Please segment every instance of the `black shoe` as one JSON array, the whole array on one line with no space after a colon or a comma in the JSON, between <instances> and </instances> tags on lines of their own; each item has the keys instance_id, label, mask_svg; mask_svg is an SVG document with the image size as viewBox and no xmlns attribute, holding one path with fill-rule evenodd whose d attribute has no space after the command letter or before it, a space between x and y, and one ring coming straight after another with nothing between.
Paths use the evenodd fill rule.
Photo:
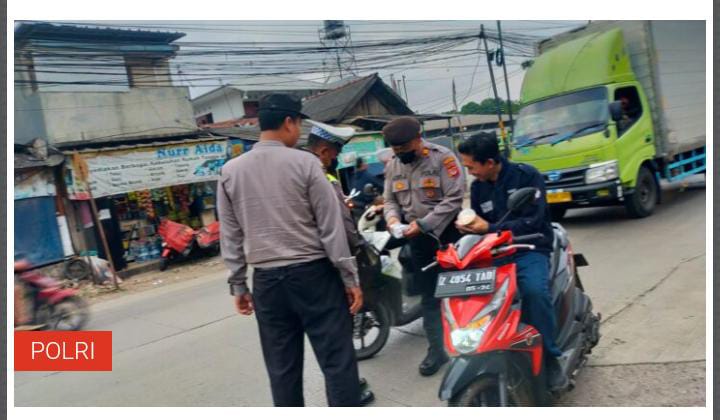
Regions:
<instances>
[{"instance_id":1,"label":"black shoe","mask_svg":"<svg viewBox=\"0 0 720 420\"><path fill-rule=\"evenodd\" d=\"M429 349L427 354L425 358L419 366L419 373L423 376L429 376L433 375L438 372L442 365L449 361L449 357L445 353L443 350L438 351L433 349Z\"/></svg>"},{"instance_id":2,"label":"black shoe","mask_svg":"<svg viewBox=\"0 0 720 420\"><path fill-rule=\"evenodd\" d=\"M359 386L361 391L363 391L367 389L368 387L368 383L366 379L364 378L360 378L359 381Z\"/></svg>"},{"instance_id":3,"label":"black shoe","mask_svg":"<svg viewBox=\"0 0 720 420\"><path fill-rule=\"evenodd\" d=\"M547 375L548 387L550 391L555 392L561 391L565 389L569 386L569 380L567 376L563 372L560 364L556 357L549 357L546 362L546 369Z\"/></svg>"},{"instance_id":4,"label":"black shoe","mask_svg":"<svg viewBox=\"0 0 720 420\"><path fill-rule=\"evenodd\" d=\"M360 406L366 406L373 402L375 400L375 396L373 392L371 390L367 389L363 389L361 392L360 397Z\"/></svg>"}]
</instances>

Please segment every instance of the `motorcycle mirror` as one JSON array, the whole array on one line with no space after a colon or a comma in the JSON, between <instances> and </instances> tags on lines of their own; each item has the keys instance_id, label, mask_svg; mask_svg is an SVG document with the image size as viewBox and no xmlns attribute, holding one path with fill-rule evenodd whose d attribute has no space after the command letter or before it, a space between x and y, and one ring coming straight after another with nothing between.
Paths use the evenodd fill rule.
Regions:
<instances>
[{"instance_id":1,"label":"motorcycle mirror","mask_svg":"<svg viewBox=\"0 0 720 420\"><path fill-rule=\"evenodd\" d=\"M441 241L423 221L419 219L416 220L417 225L419 228L420 232L433 238L437 241L439 248L442 249L443 245Z\"/></svg>"},{"instance_id":2,"label":"motorcycle mirror","mask_svg":"<svg viewBox=\"0 0 720 420\"><path fill-rule=\"evenodd\" d=\"M377 194L377 190L373 184L369 183L367 183L363 188L363 193L369 196L376 196Z\"/></svg>"},{"instance_id":3,"label":"motorcycle mirror","mask_svg":"<svg viewBox=\"0 0 720 420\"><path fill-rule=\"evenodd\" d=\"M509 211L515 213L521 210L527 206L535 202L540 196L540 190L536 188L532 187L526 187L517 190L511 194L508 199L507 206Z\"/></svg>"}]
</instances>

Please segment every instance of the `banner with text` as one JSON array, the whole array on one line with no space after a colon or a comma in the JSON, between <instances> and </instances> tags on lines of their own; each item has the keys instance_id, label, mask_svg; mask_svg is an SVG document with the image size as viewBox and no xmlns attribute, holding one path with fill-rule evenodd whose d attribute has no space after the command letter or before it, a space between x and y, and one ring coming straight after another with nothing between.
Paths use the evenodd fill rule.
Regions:
<instances>
[{"instance_id":1,"label":"banner with text","mask_svg":"<svg viewBox=\"0 0 720 420\"><path fill-rule=\"evenodd\" d=\"M89 186L95 198L136 191L200 182L216 180L227 157L227 141L206 141L202 142L187 143L90 153L82 153L80 159L74 159L70 175L66 179L71 199L82 200L89 199L85 183L80 174L86 170Z\"/></svg>"}]
</instances>

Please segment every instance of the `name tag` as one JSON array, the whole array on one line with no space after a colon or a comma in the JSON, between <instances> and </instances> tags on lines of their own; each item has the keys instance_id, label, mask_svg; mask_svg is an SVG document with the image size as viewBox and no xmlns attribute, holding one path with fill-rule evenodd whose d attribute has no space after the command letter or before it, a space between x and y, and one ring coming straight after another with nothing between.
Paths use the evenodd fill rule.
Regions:
<instances>
[{"instance_id":1,"label":"name tag","mask_svg":"<svg viewBox=\"0 0 720 420\"><path fill-rule=\"evenodd\" d=\"M489 213L493 211L493 202L491 201L487 201L483 203L481 203L481 209L483 213Z\"/></svg>"}]
</instances>

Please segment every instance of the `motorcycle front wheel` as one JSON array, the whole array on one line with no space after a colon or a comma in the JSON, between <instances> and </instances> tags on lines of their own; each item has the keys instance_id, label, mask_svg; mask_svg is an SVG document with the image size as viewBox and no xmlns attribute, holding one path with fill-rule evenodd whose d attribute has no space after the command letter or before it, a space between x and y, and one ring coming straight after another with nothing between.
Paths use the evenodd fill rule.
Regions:
<instances>
[{"instance_id":1,"label":"motorcycle front wheel","mask_svg":"<svg viewBox=\"0 0 720 420\"><path fill-rule=\"evenodd\" d=\"M498 407L502 406L519 407L527 407L536 405L534 400L525 387L518 386L507 389L507 404L501 404L500 390L497 378L489 375L479 377L449 401L447 406L454 407Z\"/></svg>"},{"instance_id":2,"label":"motorcycle front wheel","mask_svg":"<svg viewBox=\"0 0 720 420\"><path fill-rule=\"evenodd\" d=\"M48 328L52 330L69 331L77 331L83 329L89 320L89 310L87 305L84 300L77 296L71 296L59 302L53 307L50 315Z\"/></svg>"},{"instance_id":3,"label":"motorcycle front wheel","mask_svg":"<svg viewBox=\"0 0 720 420\"><path fill-rule=\"evenodd\" d=\"M384 346L387 341L390 332L391 322L389 310L384 303L381 302L364 308L354 316L353 323L353 342L355 347L356 357L359 360L369 359L379 352Z\"/></svg>"}]
</instances>

